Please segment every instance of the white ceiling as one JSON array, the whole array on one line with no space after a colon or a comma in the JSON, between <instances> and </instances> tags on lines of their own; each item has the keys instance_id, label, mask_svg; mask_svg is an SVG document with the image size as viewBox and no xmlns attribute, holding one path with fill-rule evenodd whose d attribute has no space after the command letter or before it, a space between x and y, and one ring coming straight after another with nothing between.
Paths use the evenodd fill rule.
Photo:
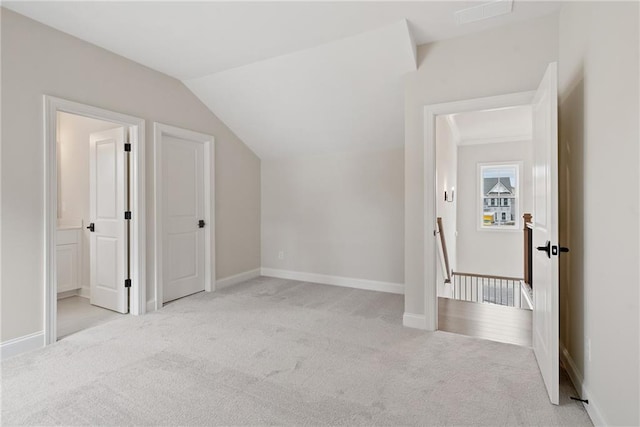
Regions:
<instances>
[{"instance_id":1,"label":"white ceiling","mask_svg":"<svg viewBox=\"0 0 640 427\"><path fill-rule=\"evenodd\" d=\"M383 149L402 145L404 117L402 75L417 68L405 20L380 29L317 47L199 78L186 81L186 85L244 141L262 158L324 153L349 150Z\"/></svg>"},{"instance_id":2,"label":"white ceiling","mask_svg":"<svg viewBox=\"0 0 640 427\"><path fill-rule=\"evenodd\" d=\"M447 116L454 139L458 145L469 145L495 143L528 141L532 139L532 107L528 105L507 108L460 113Z\"/></svg>"},{"instance_id":3,"label":"white ceiling","mask_svg":"<svg viewBox=\"0 0 640 427\"><path fill-rule=\"evenodd\" d=\"M558 2L532 2L515 0L511 14L460 26L455 23L454 12L479 3L470 1L382 2L115 2L2 2L3 6L181 80L248 145L261 157L316 153L331 150L349 150L403 145L404 126L401 76L415 68L415 60L408 66L415 45L471 33L548 14L560 7Z\"/></svg>"}]
</instances>

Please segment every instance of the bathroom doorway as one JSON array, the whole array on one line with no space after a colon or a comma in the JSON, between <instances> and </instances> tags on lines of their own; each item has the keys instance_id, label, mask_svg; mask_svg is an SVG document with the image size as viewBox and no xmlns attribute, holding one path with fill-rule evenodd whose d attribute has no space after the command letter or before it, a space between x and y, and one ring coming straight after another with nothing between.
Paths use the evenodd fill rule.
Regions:
<instances>
[{"instance_id":1,"label":"bathroom doorway","mask_svg":"<svg viewBox=\"0 0 640 427\"><path fill-rule=\"evenodd\" d=\"M144 313L144 245L144 198L142 150L144 122L139 119L51 97L45 97L45 142L47 146L47 198L45 222L47 255L45 296L46 304L45 332L47 345L81 330L129 313L136 314Z\"/></svg>"},{"instance_id":2,"label":"bathroom doorway","mask_svg":"<svg viewBox=\"0 0 640 427\"><path fill-rule=\"evenodd\" d=\"M124 143L124 126L115 123L58 111L57 120L58 186L56 244L57 326L57 338L61 339L80 330L96 325L128 312L128 295L124 289L118 289L118 276L124 275L124 265L128 262L123 220L117 214L125 203L128 182L123 153L119 153Z\"/></svg>"}]
</instances>

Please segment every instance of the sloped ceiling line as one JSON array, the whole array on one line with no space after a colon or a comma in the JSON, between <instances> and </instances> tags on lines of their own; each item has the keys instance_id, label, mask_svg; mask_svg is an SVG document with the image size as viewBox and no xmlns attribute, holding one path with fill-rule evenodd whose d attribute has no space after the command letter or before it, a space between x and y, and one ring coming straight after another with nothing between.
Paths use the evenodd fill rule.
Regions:
<instances>
[{"instance_id":1,"label":"sloped ceiling line","mask_svg":"<svg viewBox=\"0 0 640 427\"><path fill-rule=\"evenodd\" d=\"M512 13L463 25L456 25L455 12L479 4L473 0L449 1L364 1L358 2L316 1L266 2L198 1L125 2L12 1L2 1L2 6L185 82L187 86L247 144L262 158L300 155L338 151L352 151L401 146L404 140L403 91L401 75L416 68L416 46L528 20L552 13L560 7L560 2L514 1Z\"/></svg>"},{"instance_id":2,"label":"sloped ceiling line","mask_svg":"<svg viewBox=\"0 0 640 427\"><path fill-rule=\"evenodd\" d=\"M406 20L402 20L382 28L301 51L184 81L187 86L261 158L319 154L328 152L379 149L402 146L404 141L403 93L402 76L416 69L415 45Z\"/></svg>"}]
</instances>

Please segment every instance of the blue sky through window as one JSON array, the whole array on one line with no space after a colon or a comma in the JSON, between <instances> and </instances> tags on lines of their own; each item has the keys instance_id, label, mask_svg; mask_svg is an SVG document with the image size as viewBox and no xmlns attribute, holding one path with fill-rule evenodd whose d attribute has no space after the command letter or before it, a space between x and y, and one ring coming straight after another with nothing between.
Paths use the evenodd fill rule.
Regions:
<instances>
[{"instance_id":1,"label":"blue sky through window","mask_svg":"<svg viewBox=\"0 0 640 427\"><path fill-rule=\"evenodd\" d=\"M483 178L508 178L512 187L515 187L516 181L516 169L511 166L504 167L498 166L492 166L483 168Z\"/></svg>"}]
</instances>

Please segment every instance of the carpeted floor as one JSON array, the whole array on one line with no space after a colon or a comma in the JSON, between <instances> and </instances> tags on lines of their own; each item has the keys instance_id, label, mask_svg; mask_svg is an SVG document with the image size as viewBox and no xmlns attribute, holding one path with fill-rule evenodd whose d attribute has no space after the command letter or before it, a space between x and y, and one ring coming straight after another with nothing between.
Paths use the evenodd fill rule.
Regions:
<instances>
[{"instance_id":1,"label":"carpeted floor","mask_svg":"<svg viewBox=\"0 0 640 427\"><path fill-rule=\"evenodd\" d=\"M476 339L443 332L430 333L401 327L403 296L261 277L212 294L201 293L170 304L160 311L139 317L125 316L78 333L48 347L7 360L2 367L2 424L63 425L513 425L592 425L582 406L567 399L573 391L563 376L561 406L553 406L549 402L531 350L527 348Z\"/></svg>"}]
</instances>

